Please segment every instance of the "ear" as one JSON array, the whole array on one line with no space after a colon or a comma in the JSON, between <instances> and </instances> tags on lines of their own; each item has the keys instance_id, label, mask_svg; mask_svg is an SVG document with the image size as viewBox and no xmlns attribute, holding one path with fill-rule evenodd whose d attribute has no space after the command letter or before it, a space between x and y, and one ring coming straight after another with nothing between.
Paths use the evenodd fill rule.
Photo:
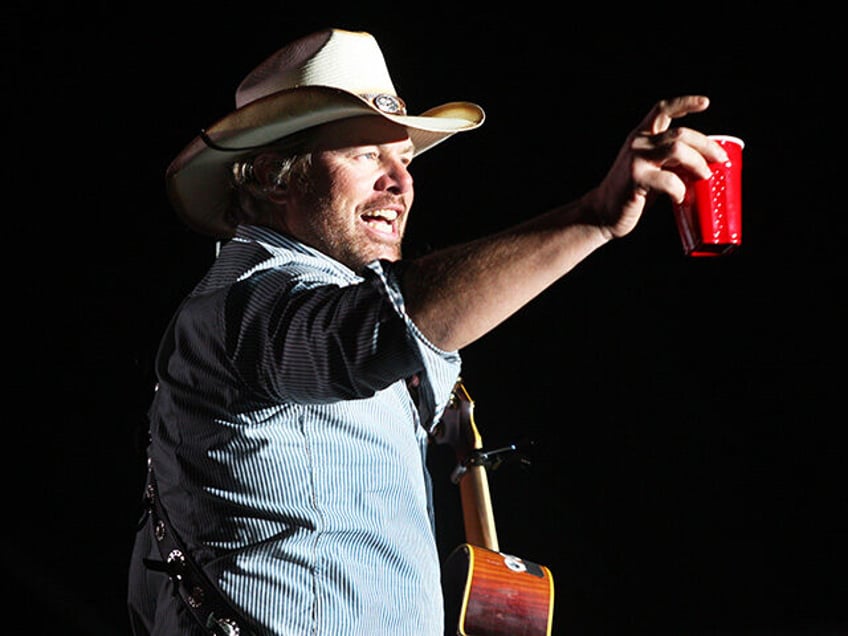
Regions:
<instances>
[{"instance_id":1,"label":"ear","mask_svg":"<svg viewBox=\"0 0 848 636\"><path fill-rule=\"evenodd\" d=\"M270 201L276 203L281 203L287 200L288 192L288 184L284 181L280 180L279 174L280 170L280 155L275 152L267 152L257 156L253 161L253 169L255 184L257 190L257 194Z\"/></svg>"}]
</instances>

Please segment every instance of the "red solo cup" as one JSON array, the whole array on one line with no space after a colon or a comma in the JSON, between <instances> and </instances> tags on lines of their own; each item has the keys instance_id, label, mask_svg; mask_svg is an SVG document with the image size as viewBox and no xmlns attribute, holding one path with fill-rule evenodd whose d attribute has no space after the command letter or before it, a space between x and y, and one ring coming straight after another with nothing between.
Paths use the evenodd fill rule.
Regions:
<instances>
[{"instance_id":1,"label":"red solo cup","mask_svg":"<svg viewBox=\"0 0 848 636\"><path fill-rule=\"evenodd\" d=\"M675 218L685 254L692 257L718 256L733 253L742 243L742 185L741 181L743 141L736 137L725 135L711 135L710 138L718 142L726 151L728 158L727 162L709 164L713 174L710 178L687 181L687 188L683 203L674 206Z\"/></svg>"}]
</instances>

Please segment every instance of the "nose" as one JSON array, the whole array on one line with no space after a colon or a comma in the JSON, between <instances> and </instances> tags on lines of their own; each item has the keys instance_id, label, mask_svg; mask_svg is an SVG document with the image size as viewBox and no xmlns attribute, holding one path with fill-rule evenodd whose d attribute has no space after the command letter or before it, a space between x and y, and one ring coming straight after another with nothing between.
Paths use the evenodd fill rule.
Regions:
<instances>
[{"instance_id":1,"label":"nose","mask_svg":"<svg viewBox=\"0 0 848 636\"><path fill-rule=\"evenodd\" d=\"M413 191L413 179L408 167L408 163L402 159L396 158L388 161L384 164L384 168L375 185L375 189L388 191L394 194L406 194Z\"/></svg>"}]
</instances>

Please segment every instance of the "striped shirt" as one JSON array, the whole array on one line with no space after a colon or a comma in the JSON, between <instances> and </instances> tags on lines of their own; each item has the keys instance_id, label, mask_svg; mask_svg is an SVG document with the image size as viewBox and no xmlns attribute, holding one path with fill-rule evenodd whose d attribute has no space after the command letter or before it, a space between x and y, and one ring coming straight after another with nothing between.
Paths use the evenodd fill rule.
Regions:
<instances>
[{"instance_id":1,"label":"striped shirt","mask_svg":"<svg viewBox=\"0 0 848 636\"><path fill-rule=\"evenodd\" d=\"M158 480L161 501L194 558L263 634L347 636L378 635L434 636L443 634L443 610L437 549L434 534L431 485L425 462L429 432L442 413L460 369L459 353L439 350L423 336L405 313L398 277L402 263L372 262L360 275L307 246L265 228L241 226L203 279L179 307L162 341L157 358L158 387L150 409L151 461ZM405 380L416 374L421 380L414 400Z\"/></svg>"}]
</instances>

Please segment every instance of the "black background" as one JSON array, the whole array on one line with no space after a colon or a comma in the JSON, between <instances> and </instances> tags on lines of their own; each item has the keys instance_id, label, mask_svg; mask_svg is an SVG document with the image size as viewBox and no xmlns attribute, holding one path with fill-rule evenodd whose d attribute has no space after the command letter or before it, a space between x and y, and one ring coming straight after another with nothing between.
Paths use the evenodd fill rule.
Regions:
<instances>
[{"instance_id":1,"label":"black background","mask_svg":"<svg viewBox=\"0 0 848 636\"><path fill-rule=\"evenodd\" d=\"M713 107L683 122L702 131L745 138L744 248L727 258L694 260L683 257L668 201L658 201L633 234L601 249L497 330L463 351L465 382L476 404L476 419L487 447L531 441L530 468L507 464L489 475L501 549L551 567L556 583L554 634L848 634L844 368L844 98L843 26L837 16L813 3L718 3L653 3L624 9L605 5L376 5L302 8L283 3L199 4L8 9L7 130L13 142L6 160L9 354L4 542L7 618L34 633L127 635L124 604L126 572L143 477L144 414L152 389L151 363L160 334L176 305L213 260L214 243L183 228L165 201L163 173L170 160L197 132L231 110L236 85L252 67L290 39L327 26L367 30L378 36L399 92L413 113L453 99L476 101L487 110L483 128L453 138L415 161L417 198L409 232L409 250L434 248L489 233L579 195L600 179L626 135L658 99L688 92L710 95ZM463 541L458 494L448 480L453 458L440 447L432 453L442 556Z\"/></svg>"}]
</instances>

